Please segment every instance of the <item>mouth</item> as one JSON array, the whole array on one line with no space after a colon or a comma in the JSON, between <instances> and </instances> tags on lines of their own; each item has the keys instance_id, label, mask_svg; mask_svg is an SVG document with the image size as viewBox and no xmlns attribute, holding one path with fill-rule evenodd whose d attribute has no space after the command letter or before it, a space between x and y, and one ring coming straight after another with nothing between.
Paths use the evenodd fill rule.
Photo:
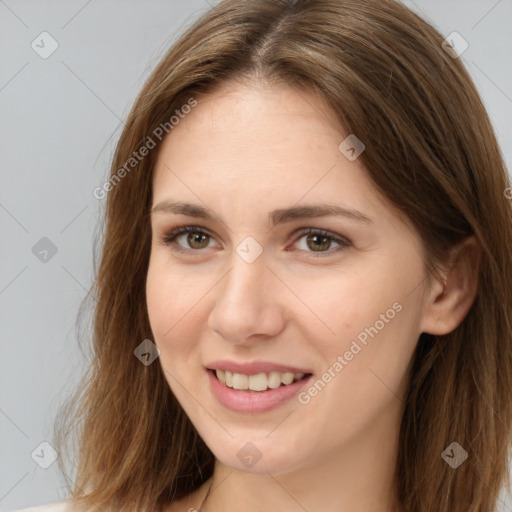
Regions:
<instances>
[{"instance_id":1,"label":"mouth","mask_svg":"<svg viewBox=\"0 0 512 512\"><path fill-rule=\"evenodd\" d=\"M312 373L301 373L297 374L291 373L270 372L250 375L231 372L224 370L205 369L209 380L211 392L221 406L232 411L251 414L264 413L280 407L293 399L306 385L313 375Z\"/></svg>"},{"instance_id":2,"label":"mouth","mask_svg":"<svg viewBox=\"0 0 512 512\"><path fill-rule=\"evenodd\" d=\"M252 375L215 369L207 369L208 372L218 381L226 387L236 391L250 393L264 393L281 388L290 386L302 381L308 380L312 375L312 373L305 373L279 372L275 371L269 372L263 372Z\"/></svg>"}]
</instances>

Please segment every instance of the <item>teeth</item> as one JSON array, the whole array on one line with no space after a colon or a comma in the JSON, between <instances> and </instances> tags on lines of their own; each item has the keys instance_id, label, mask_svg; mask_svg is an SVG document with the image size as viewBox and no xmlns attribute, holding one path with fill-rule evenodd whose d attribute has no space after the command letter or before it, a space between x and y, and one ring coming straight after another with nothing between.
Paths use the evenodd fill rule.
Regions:
<instances>
[{"instance_id":1,"label":"teeth","mask_svg":"<svg viewBox=\"0 0 512 512\"><path fill-rule=\"evenodd\" d=\"M281 384L288 385L295 381L302 379L305 374L301 373L296 374L289 372L285 373L275 372L271 372L267 375L266 373L262 373L255 375L249 375L220 370L215 370L216 376L222 383L231 388L239 390L264 391L269 388L272 389L278 388Z\"/></svg>"},{"instance_id":2,"label":"teeth","mask_svg":"<svg viewBox=\"0 0 512 512\"><path fill-rule=\"evenodd\" d=\"M219 380L224 384L226 383L226 379L225 372L222 370L216 370L216 375Z\"/></svg>"},{"instance_id":3,"label":"teeth","mask_svg":"<svg viewBox=\"0 0 512 512\"><path fill-rule=\"evenodd\" d=\"M232 381L232 385L234 389L244 390L248 389L249 385L249 377L246 375L237 373L233 373Z\"/></svg>"},{"instance_id":4,"label":"teeth","mask_svg":"<svg viewBox=\"0 0 512 512\"><path fill-rule=\"evenodd\" d=\"M248 388L254 391L263 391L267 389L267 378L265 373L259 373L261 374L253 375L249 376L248 381Z\"/></svg>"},{"instance_id":5,"label":"teeth","mask_svg":"<svg viewBox=\"0 0 512 512\"><path fill-rule=\"evenodd\" d=\"M278 372L271 372L268 377L267 380L267 384L269 388L273 389L279 387L281 384L281 374Z\"/></svg>"},{"instance_id":6,"label":"teeth","mask_svg":"<svg viewBox=\"0 0 512 512\"><path fill-rule=\"evenodd\" d=\"M294 374L289 372L281 375L281 383L287 385L292 383L294 379Z\"/></svg>"}]
</instances>

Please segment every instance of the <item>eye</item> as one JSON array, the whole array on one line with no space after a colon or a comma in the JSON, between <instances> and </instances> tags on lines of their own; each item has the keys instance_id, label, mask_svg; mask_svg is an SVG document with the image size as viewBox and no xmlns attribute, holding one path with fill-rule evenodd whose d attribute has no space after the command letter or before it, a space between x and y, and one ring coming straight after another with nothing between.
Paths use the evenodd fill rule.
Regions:
<instances>
[{"instance_id":1,"label":"eye","mask_svg":"<svg viewBox=\"0 0 512 512\"><path fill-rule=\"evenodd\" d=\"M196 252L201 249L207 248L209 243L213 238L205 229L197 226L181 226L173 229L164 235L162 242L165 245L172 245L174 250L181 252ZM179 243L179 239L184 238L186 246Z\"/></svg>"},{"instance_id":2,"label":"eye","mask_svg":"<svg viewBox=\"0 0 512 512\"><path fill-rule=\"evenodd\" d=\"M299 242L304 239L303 249L305 252L316 253L320 254L309 254L313 257L325 257L344 250L351 245L349 240L336 234L328 232L324 230L312 228L306 228L299 231L300 236L295 243ZM339 246L331 251L327 251L331 246L333 242Z\"/></svg>"},{"instance_id":3,"label":"eye","mask_svg":"<svg viewBox=\"0 0 512 512\"><path fill-rule=\"evenodd\" d=\"M313 228L303 228L295 233L295 245L303 239L305 239L300 251L310 253L319 253L308 255L314 257L321 257L328 256L341 251L352 245L351 242L342 236L319 229ZM213 241L213 236L204 228L197 226L181 226L173 228L163 236L161 244L172 246L173 250L190 254L197 253L202 249L208 248L209 243ZM338 245L334 250L328 251L331 247L333 242ZM180 239L183 239L183 243L180 243Z\"/></svg>"}]
</instances>

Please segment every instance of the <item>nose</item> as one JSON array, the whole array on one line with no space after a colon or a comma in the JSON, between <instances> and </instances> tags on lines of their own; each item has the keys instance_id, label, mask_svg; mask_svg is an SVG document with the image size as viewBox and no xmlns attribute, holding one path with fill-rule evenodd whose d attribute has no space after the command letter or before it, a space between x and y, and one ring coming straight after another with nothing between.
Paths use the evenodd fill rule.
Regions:
<instances>
[{"instance_id":1,"label":"nose","mask_svg":"<svg viewBox=\"0 0 512 512\"><path fill-rule=\"evenodd\" d=\"M263 254L251 263L247 263L234 252L231 264L231 269L220 283L214 289L216 293L215 302L208 319L208 327L227 341L238 344L252 345L258 339L277 336L285 326L285 313L279 297L283 297L283 285L267 267Z\"/></svg>"}]
</instances>

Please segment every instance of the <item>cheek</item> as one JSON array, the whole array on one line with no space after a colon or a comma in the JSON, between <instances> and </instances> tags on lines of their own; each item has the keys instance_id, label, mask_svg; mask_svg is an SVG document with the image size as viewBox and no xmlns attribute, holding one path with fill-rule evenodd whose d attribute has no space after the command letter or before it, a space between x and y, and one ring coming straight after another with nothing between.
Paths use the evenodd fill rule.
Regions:
<instances>
[{"instance_id":1,"label":"cheek","mask_svg":"<svg viewBox=\"0 0 512 512\"><path fill-rule=\"evenodd\" d=\"M194 345L194 329L197 329L199 308L200 290L196 290L194 279L182 272L178 272L173 268L166 264L165 259L157 256L150 259L146 283L146 298L149 321L155 341L161 352L160 359L165 367L171 368L173 360L178 359L185 364L184 358Z\"/></svg>"},{"instance_id":2,"label":"cheek","mask_svg":"<svg viewBox=\"0 0 512 512\"><path fill-rule=\"evenodd\" d=\"M388 273L374 271L367 265L364 269L345 271L328 270L324 275L316 274L307 279L304 275L290 277L289 282L299 300L294 300L295 321L299 319L303 329L309 329L316 345L336 352L350 345L350 340L355 339L365 328L373 325L377 320L381 325L380 315L388 312L387 316L391 318L397 316L393 304L402 299L402 283ZM359 337L364 340L364 334ZM386 275L386 279L381 278Z\"/></svg>"},{"instance_id":3,"label":"cheek","mask_svg":"<svg viewBox=\"0 0 512 512\"><path fill-rule=\"evenodd\" d=\"M165 256L158 251L156 255L151 255L146 282L146 299L149 318L154 336L163 342L175 332L181 324L190 323L190 318L194 316L194 309L200 301L204 286L199 279L189 272L185 272L176 265L171 265Z\"/></svg>"},{"instance_id":4,"label":"cheek","mask_svg":"<svg viewBox=\"0 0 512 512\"><path fill-rule=\"evenodd\" d=\"M313 313L309 314L310 322L303 317L300 322L303 337L310 340L326 371L339 375L344 374L344 378L337 381L340 385L342 380L353 389L367 389L378 381L377 374L392 389L398 389L417 342L421 305L416 287L422 276L421 262L410 258L408 266L395 266L391 257L377 265L366 265L364 269L341 272L331 272L314 280L302 280L297 288L297 294ZM338 356L342 356L344 360L340 366Z\"/></svg>"},{"instance_id":5,"label":"cheek","mask_svg":"<svg viewBox=\"0 0 512 512\"><path fill-rule=\"evenodd\" d=\"M418 338L418 328L421 309L417 293L410 293L416 278L415 272L406 270L400 275L398 269L387 274L366 273L332 283L328 300L322 300L325 305L319 316L323 315L335 334L313 338L324 363L323 374L319 376L318 391L310 388L317 406L329 411L340 421L354 428L354 432L373 417L390 401L404 392L405 378Z\"/></svg>"},{"instance_id":6,"label":"cheek","mask_svg":"<svg viewBox=\"0 0 512 512\"><path fill-rule=\"evenodd\" d=\"M405 390L407 372L416 343L416 306L409 300L396 300L400 294L397 288L391 290L372 288L373 294L361 287L347 285L344 291L353 293L345 295L338 293L338 301L331 297L322 314L330 316L329 325L336 333L324 335L312 329L307 333L322 364L319 373L300 397L301 407L310 408L310 430L317 431L328 440L341 435L341 443L365 432L388 414L400 407Z\"/></svg>"},{"instance_id":7,"label":"cheek","mask_svg":"<svg viewBox=\"0 0 512 512\"><path fill-rule=\"evenodd\" d=\"M175 280L171 274L159 272L154 265L148 272L146 288L147 307L150 324L155 343L160 351L158 361L171 391L184 408L187 404L187 397L182 388L191 389L190 382L194 383L193 375L189 372L189 368L198 368L197 352L194 348L194 310L189 306L186 294L179 292L182 283Z\"/></svg>"}]
</instances>

